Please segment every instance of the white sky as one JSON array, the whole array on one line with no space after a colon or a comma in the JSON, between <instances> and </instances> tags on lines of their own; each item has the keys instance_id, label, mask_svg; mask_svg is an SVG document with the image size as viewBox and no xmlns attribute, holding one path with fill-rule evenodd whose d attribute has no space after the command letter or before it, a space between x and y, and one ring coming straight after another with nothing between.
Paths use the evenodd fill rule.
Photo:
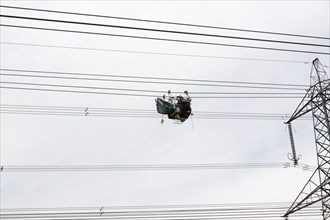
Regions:
<instances>
[{"instance_id":1,"label":"white sky","mask_svg":"<svg viewBox=\"0 0 330 220\"><path fill-rule=\"evenodd\" d=\"M282 121L244 120L216 120L192 119L181 125L177 125L166 119L162 126L159 118L114 118L18 115L1 114L1 165L111 165L132 164L255 163L288 161L287 154L290 150L289 138ZM128 205L165 205L270 202L292 202L312 174L301 169L274 169L249 169L237 170L106 172L1 173L1 208L38 207L64 207ZM52 48L20 46L1 43L1 68L22 69L178 78L222 80L298 84L309 84L311 64L202 58ZM238 28L330 37L329 1L25 1L2 1L1 5L7 5L87 13ZM323 64L329 66L329 56L322 55L258 50L110 37L19 29L1 27L1 42L8 42L123 50L208 55L215 56L311 61L318 57ZM154 98L10 90L1 89L1 104L70 106L87 107L155 109ZM292 113L301 99L192 99L192 111ZM266 35L207 29L82 17L13 10L1 9L1 13L8 14L45 17L59 19L168 29L250 37L271 38ZM316 165L316 159L312 120L294 122L297 152L303 155L302 163ZM184 91L215 91L244 92L248 90L221 89L189 86L127 84L119 83L71 81L72 84L111 87ZM148 35L142 32L81 26L78 30L177 38L259 46L279 47L277 44L256 43L201 37L188 37L161 33ZM19 21L3 18L0 23L6 23L72 29L74 25L58 24L54 25L33 21ZM273 36L274 39L320 43L329 43L327 41L290 37ZM2 75L2 80L28 81L33 79L7 78ZM284 48L307 50L311 47L295 47L284 45ZM58 82L35 80L33 82Z\"/></svg>"}]
</instances>

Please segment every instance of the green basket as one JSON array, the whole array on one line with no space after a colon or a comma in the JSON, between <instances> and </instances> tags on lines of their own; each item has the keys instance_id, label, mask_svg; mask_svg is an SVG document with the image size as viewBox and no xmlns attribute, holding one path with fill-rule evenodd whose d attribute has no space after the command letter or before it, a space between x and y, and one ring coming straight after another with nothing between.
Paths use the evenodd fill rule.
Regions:
<instances>
[{"instance_id":1,"label":"green basket","mask_svg":"<svg viewBox=\"0 0 330 220\"><path fill-rule=\"evenodd\" d=\"M157 112L161 114L171 114L175 109L175 105L168 102L160 98L157 98L156 100Z\"/></svg>"}]
</instances>

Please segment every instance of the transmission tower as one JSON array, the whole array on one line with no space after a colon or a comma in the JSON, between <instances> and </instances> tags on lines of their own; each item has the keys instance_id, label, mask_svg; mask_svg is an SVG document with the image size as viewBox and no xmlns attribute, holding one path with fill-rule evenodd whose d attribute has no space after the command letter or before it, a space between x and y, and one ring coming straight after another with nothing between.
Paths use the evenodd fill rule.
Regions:
<instances>
[{"instance_id":1,"label":"transmission tower","mask_svg":"<svg viewBox=\"0 0 330 220\"><path fill-rule=\"evenodd\" d=\"M287 220L289 215L294 213L311 205L320 202L322 206L322 212L323 220L330 220L330 143L330 124L329 120L330 112L330 80L322 65L318 59L314 59L310 79L310 87L307 91L307 93L291 117L286 123L289 124L294 120L312 111L317 155L317 161L318 165L317 168L287 212L284 216Z\"/></svg>"}]
</instances>

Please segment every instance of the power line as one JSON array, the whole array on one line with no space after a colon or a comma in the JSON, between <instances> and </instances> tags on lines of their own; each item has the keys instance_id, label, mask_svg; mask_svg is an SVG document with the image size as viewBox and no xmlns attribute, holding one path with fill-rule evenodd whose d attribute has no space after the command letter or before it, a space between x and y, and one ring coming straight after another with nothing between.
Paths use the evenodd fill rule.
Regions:
<instances>
[{"instance_id":1,"label":"power line","mask_svg":"<svg viewBox=\"0 0 330 220\"><path fill-rule=\"evenodd\" d=\"M98 207L100 206L86 207L48 207L43 208L39 207L31 208L9 208L1 209L1 211L8 212L20 212L37 211L41 212L46 211L53 211L51 212L60 211L65 211L69 210L73 211L94 210L99 210L103 207L104 209L117 210L157 210L161 210L165 209L165 210L188 209L199 209L204 208L202 209L219 208L224 208L228 209L237 208L247 209L255 207L260 208L284 208L292 204L289 202L254 202L252 203L235 203L213 204L186 204L164 205L149 205L127 206L106 206Z\"/></svg>"},{"instance_id":2,"label":"power line","mask_svg":"<svg viewBox=\"0 0 330 220\"><path fill-rule=\"evenodd\" d=\"M255 202L253 203L235 203L213 204L187 204L179 205L181 204L173 205L150 205L128 206L118 206L86 207L53 207L43 208L39 207L31 208L11 208L1 209L1 211L10 212L28 212L33 211L46 212L50 212L67 211L65 212L74 211L86 211L91 212L95 211L99 212L102 207L104 212L108 210L114 213L131 212L161 212L181 212L185 211L198 212L206 211L204 212L221 211L234 211L238 209L248 211L255 210L284 209L291 204L287 202ZM309 207L311 210L319 208L318 204Z\"/></svg>"},{"instance_id":3,"label":"power line","mask_svg":"<svg viewBox=\"0 0 330 220\"><path fill-rule=\"evenodd\" d=\"M210 212L190 213L186 211L177 212L165 213L145 213L129 212L121 213L103 212L100 216L100 212L84 213L50 213L44 214L40 213L24 214L23 216L19 214L4 214L4 219L19 219L23 217L25 219L51 219L55 220L64 219L77 219L81 220L98 219L149 219L172 220L188 220L207 219L211 220L222 219L270 219L268 218L275 219L273 218L279 219L280 215L279 211L262 211L248 212L234 213L236 211L226 212L219 210L218 213ZM320 212L316 209L314 210L307 211L300 215L300 217L313 217L320 216Z\"/></svg>"},{"instance_id":4,"label":"power line","mask_svg":"<svg viewBox=\"0 0 330 220\"><path fill-rule=\"evenodd\" d=\"M96 91L78 90L56 89L50 89L38 88L32 87L34 88L26 87L4 86L1 85L0 88L5 89L27 90L41 91L56 92L60 92L81 93L89 94L110 95L132 96L147 97L151 97L155 98L155 95L142 94L132 93L100 92ZM209 98L218 99L230 98L241 99L247 98L252 99L257 99L261 98L266 99L273 99L294 98L301 98L301 96L262 96L258 95L252 96L244 96L246 95L239 96L235 96L231 95L229 96L195 96L192 98L201 98L205 99ZM2 84L11 84L32 85L54 87L79 88L88 89L91 87L79 86L66 85L50 84L46 84L26 83L4 82L0 82ZM107 89L105 88L96 88L99 89Z\"/></svg>"},{"instance_id":5,"label":"power line","mask_svg":"<svg viewBox=\"0 0 330 220\"><path fill-rule=\"evenodd\" d=\"M277 205L265 203L266 204L244 204L240 204L238 205L232 204L220 206L212 205L210 207L206 206L182 206L186 208L180 208L180 206L171 206L171 208L162 208L162 209L153 207L150 209L132 207L129 209L119 209L115 207L98 207L91 209L78 209L78 208L71 210L67 208L57 209L51 209L46 212L44 208L39 211L34 211L37 209L17 209L20 211L9 211L14 209L6 209L6 211L1 213L1 216L5 219L59 219L75 219L79 218L80 220L93 219L148 219L175 220L210 219L280 219L281 214L287 207L279 204ZM311 220L311 217L315 217L320 216L319 206L312 207L309 207L301 213L293 217L293 219L301 219L305 217L310 217L307 219Z\"/></svg>"},{"instance_id":6,"label":"power line","mask_svg":"<svg viewBox=\"0 0 330 220\"><path fill-rule=\"evenodd\" d=\"M282 168L295 167L307 170L315 170L310 166L305 166L301 165L295 166L291 163L285 162L270 162L268 163L239 163L217 164L163 164L125 165L7 165L1 165L1 172L49 172L82 171L141 171L164 170L211 170L234 169L255 169Z\"/></svg>"},{"instance_id":7,"label":"power line","mask_svg":"<svg viewBox=\"0 0 330 220\"><path fill-rule=\"evenodd\" d=\"M165 84L199 86L233 87L241 88L268 89L295 90L304 90L299 88L303 85L282 84L262 83L243 82L223 81L197 80L189 79L173 79L167 78L145 77L125 76L98 74L71 73L61 72L33 71L22 71L25 72L33 72L52 74L52 75L23 74L1 73L2 76L19 77L40 78L51 79L95 81L126 82L134 83ZM15 89L21 89L45 91L77 92L84 92L94 94L123 95L130 96L135 96L154 97L165 92L160 90L134 89L91 86L86 86L66 84L38 83L15 81L1 81L2 86L4 85L37 86L37 87L13 87L3 86L0 88ZM237 92L191 92L194 98L300 98L301 93L288 93L280 92L275 93L263 92L265 93L257 92L250 93L246 92L245 93ZM134 92L134 93L102 92L94 90L106 90L126 92ZM22 70L1 69L1 71L18 72ZM47 87L55 87L61 88L60 90L50 89ZM187 83L188 81L199 82L207 82L205 83ZM129 80L126 78L137 78L138 80ZM156 93L157 95L144 94L146 93ZM176 82L180 80L187 81L187 82ZM199 95L213 95L211 96L197 96ZM216 83L218 84L207 84L210 82ZM149 81L157 79L159 81ZM289 88L285 86L294 86ZM215 95L224 95L222 96L213 96ZM66 90L69 88L74 90ZM78 76L85 76L83 77L75 77ZM96 78L101 76L103 78ZM126 79L117 79L119 78L124 78ZM82 90L75 90L77 89L84 89ZM46 89L41 87L46 87Z\"/></svg>"},{"instance_id":8,"label":"power line","mask_svg":"<svg viewBox=\"0 0 330 220\"><path fill-rule=\"evenodd\" d=\"M22 90L38 91L55 92L60 92L73 93L90 94L107 95L116 95L127 96L144 97L153 97L154 99L154 96L150 95L139 94L135 94L129 93L131 94L123 93L116 93L104 92L86 91L78 91L59 89L50 89L32 88L12 87L8 86L7 86L0 86L0 88L5 89Z\"/></svg>"},{"instance_id":9,"label":"power line","mask_svg":"<svg viewBox=\"0 0 330 220\"><path fill-rule=\"evenodd\" d=\"M155 110L137 109L108 108L80 107L58 106L50 106L28 105L12 105L0 104L0 112L3 114L16 114L37 115L72 116L105 117L126 117L155 118L160 118L161 116L157 114ZM255 120L287 120L290 116L290 114L270 113L254 113L232 112L215 112L199 111L197 110L193 112L193 119L237 119L246 120L250 119ZM300 119L311 120L311 116L306 116Z\"/></svg>"},{"instance_id":10,"label":"power line","mask_svg":"<svg viewBox=\"0 0 330 220\"><path fill-rule=\"evenodd\" d=\"M116 88L107 87L91 86L70 85L62 84L39 83L22 82L4 81L0 81L0 83L4 84L17 85L38 86L49 87L60 87L84 89L105 90L125 91L134 92L151 93L155 93L159 95L161 93L165 93L165 91L163 90L154 90L138 89ZM295 93L271 92L273 93L265 92L213 92L190 92L193 98L199 97L194 95L286 95L284 96L291 95L305 95L302 93ZM178 92L173 92L176 93L180 93Z\"/></svg>"},{"instance_id":11,"label":"power line","mask_svg":"<svg viewBox=\"0 0 330 220\"><path fill-rule=\"evenodd\" d=\"M30 73L35 73L52 74L56 76L41 75L31 74L15 74L1 73L0 75L9 76L32 77L68 79L94 80L122 82L143 83L168 84L186 85L197 86L207 86L230 87L255 88L262 89L277 89L300 90L305 90L309 85L293 84L274 83L256 82L230 81L211 80L201 79L175 78L156 77L144 76L120 75L103 74L95 73L70 72L54 71L35 70L19 69L12 69L0 68L0 71L11 72L16 72L23 73L21 72ZM59 77L55 75L83 76L86 77L91 77L93 78L63 77ZM245 86L234 85L223 85L226 84L240 84ZM139 79L139 81L135 80L126 80L127 79ZM120 80L116 78L124 78L125 80ZM145 81L147 80L159 80L157 81ZM188 81L178 83L177 81ZM188 83L186 82L199 82L197 83ZM105 77L100 79L95 77ZM109 78L114 78L116 79L107 79ZM252 86L246 86L247 85L254 85ZM288 86L290 88L284 88ZM304 88L298 88L302 86Z\"/></svg>"},{"instance_id":12,"label":"power line","mask_svg":"<svg viewBox=\"0 0 330 220\"><path fill-rule=\"evenodd\" d=\"M97 113L83 112L79 113L69 112L53 112L49 111L31 110L26 111L18 110L0 110L0 113L4 114L25 115L48 116L71 116L96 117L119 118L162 118L162 116L153 114L146 114L126 113ZM190 118L196 119L219 120L255 120L253 121L260 120L278 120L282 121L290 117L270 116L259 116L237 115L212 115L208 116L202 115L195 115ZM311 120L313 119L310 117L300 119L303 120Z\"/></svg>"},{"instance_id":13,"label":"power line","mask_svg":"<svg viewBox=\"0 0 330 220\"><path fill-rule=\"evenodd\" d=\"M133 35L113 34L98 32L82 31L63 29L50 28L46 28L30 26L16 25L0 24L0 26L5 27L13 28L28 29L46 31L62 32L80 34L96 35L103 36L119 37L128 38L138 39L151 40L162 41L182 43L186 43L206 45L215 46L224 46L241 48L252 49L268 50L275 51L289 52L300 53L304 53L324 55L330 55L330 53L328 52L313 51L299 50L288 49L268 47L262 47L252 46L233 44L227 44L210 42L200 41L183 40L168 38L149 37L143 36Z\"/></svg>"},{"instance_id":14,"label":"power line","mask_svg":"<svg viewBox=\"0 0 330 220\"><path fill-rule=\"evenodd\" d=\"M0 17L15 19L30 20L47 22L60 23L71 24L91 26L104 27L122 29L137 30L142 31L155 32L166 33L177 34L188 35L208 37L223 38L239 40L254 41L273 43L288 44L308 46L319 47L325 47L329 49L330 45L320 44L314 44L302 42L284 41L265 39L260 38L240 37L236 36L222 35L202 33L192 32L180 31L160 29L151 28L147 28L128 26L118 25L114 25L95 23L83 22L64 20L55 19L39 18L35 17L17 16L12 15L0 14Z\"/></svg>"},{"instance_id":15,"label":"power line","mask_svg":"<svg viewBox=\"0 0 330 220\"><path fill-rule=\"evenodd\" d=\"M80 111L78 110L83 110L87 107L66 106L62 106L44 105L24 105L6 104L2 104L4 103L0 104L0 108L7 108L26 109L50 109L75 110ZM89 108L96 111L105 112L144 112L149 113L156 112L153 110L131 108L129 109L127 108L114 108L96 107L92 107L94 108ZM204 110L203 113L205 113Z\"/></svg>"},{"instance_id":16,"label":"power line","mask_svg":"<svg viewBox=\"0 0 330 220\"><path fill-rule=\"evenodd\" d=\"M88 94L109 95L131 96L140 97L149 97L156 98L152 95L139 94L127 93L102 92L90 91L74 90L56 89L52 89L32 88L14 87L8 86L0 86L0 88L4 89L21 90L39 91L52 92L58 92L75 93ZM251 99L261 99L259 98L266 99L281 99L286 98L284 99L298 98L302 98L298 96L200 96L198 97L193 97L196 98L201 98L205 99L209 98L218 99L226 99L230 98L235 99L242 99L246 98Z\"/></svg>"},{"instance_id":17,"label":"power line","mask_svg":"<svg viewBox=\"0 0 330 220\"><path fill-rule=\"evenodd\" d=\"M42 219L47 220L50 219L55 220L67 219L65 220L74 219L86 220L93 219L145 219L174 220L211 219L239 219L246 220L257 219L280 220L282 215L290 204L287 202L265 202L261 203L238 203L216 204L197 204L175 205L151 205L129 206L110 206L88 207L75 207L21 208L11 208L1 209L1 216L5 219ZM315 220L320 218L320 205L313 205L304 210L298 215L289 218L293 220Z\"/></svg>"},{"instance_id":18,"label":"power line","mask_svg":"<svg viewBox=\"0 0 330 220\"><path fill-rule=\"evenodd\" d=\"M310 64L312 62L306 61L292 60L270 59L255 58L239 57L216 56L212 55L206 55L190 54L172 53L156 52L144 51L126 50L95 48L80 47L66 46L53 45L43 44L18 43L16 43L18 42L0 42L2 44L12 45L25 46L39 47L52 48L68 49L83 50L98 51L111 52L128 53L158 55L170 56L189 57L202 58L223 59L239 60L250 61L275 62L292 63L306 64Z\"/></svg>"},{"instance_id":19,"label":"power line","mask_svg":"<svg viewBox=\"0 0 330 220\"><path fill-rule=\"evenodd\" d=\"M38 78L44 78L72 80L77 80L100 81L112 81L123 82L144 83L167 84L174 84L202 86L206 86L229 87L233 87L253 89L270 89L291 90L302 90L304 89L291 88L269 87L242 86L236 85L223 85L201 84L194 84L178 83L158 82L142 81L120 80L115 80L93 79L89 78L69 77L46 76L36 75L13 74L0 74L0 75L7 76L21 77ZM272 94L297 95L303 95L303 93L293 92L289 93L279 92L271 92L273 93L265 92L260 92L256 93L246 92L242 93L236 92L190 92L190 94L248 94L268 94L274 95ZM142 92L157 93L164 93L168 91L160 90L133 89L117 88L94 87L87 87L87 86L84 88L97 89L117 90L126 91ZM2 83L13 84L16 82L8 82L2 81ZM174 93L179 93L181 92L175 91L171 91ZM35 84L38 85L44 85L42 84ZM18 81L17 84L19 84ZM62 85L65 86L67 85Z\"/></svg>"},{"instance_id":20,"label":"power line","mask_svg":"<svg viewBox=\"0 0 330 220\"><path fill-rule=\"evenodd\" d=\"M174 25L185 26L214 29L226 30L244 32L249 32L263 34L279 35L286 36L296 37L311 38L319 39L330 40L330 38L329 37L325 37L306 35L287 33L275 32L246 29L234 28L223 27L206 25L194 24L186 23L174 22L162 21L154 20L142 19L123 17L116 16L100 15L84 13L71 12L54 10L40 9L24 7L8 6L2 5L0 7L13 9L26 10L44 12L55 13L66 14L84 16L115 19L124 20L126 20L143 22L156 23Z\"/></svg>"}]
</instances>

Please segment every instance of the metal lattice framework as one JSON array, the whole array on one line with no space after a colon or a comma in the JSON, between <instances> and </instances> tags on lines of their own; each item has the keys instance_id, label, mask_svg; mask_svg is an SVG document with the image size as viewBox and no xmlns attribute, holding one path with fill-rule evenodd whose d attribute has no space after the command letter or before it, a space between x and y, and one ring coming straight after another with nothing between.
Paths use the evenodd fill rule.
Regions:
<instances>
[{"instance_id":1,"label":"metal lattice framework","mask_svg":"<svg viewBox=\"0 0 330 220\"><path fill-rule=\"evenodd\" d=\"M322 65L317 58L313 62L311 74L311 86L308 90L307 93L287 123L289 123L307 113L312 112L317 155L317 160L318 166L317 168L292 205L284 216L288 220L288 216L306 207L319 202L322 204L322 212L323 220L330 220L330 124L329 120L330 112L330 81Z\"/></svg>"}]
</instances>

